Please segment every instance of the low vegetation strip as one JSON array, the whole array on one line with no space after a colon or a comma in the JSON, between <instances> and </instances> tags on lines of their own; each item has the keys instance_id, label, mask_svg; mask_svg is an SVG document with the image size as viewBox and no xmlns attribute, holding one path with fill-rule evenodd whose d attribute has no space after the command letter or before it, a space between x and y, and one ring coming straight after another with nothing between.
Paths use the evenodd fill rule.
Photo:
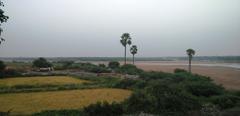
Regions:
<instances>
[{"instance_id":1,"label":"low vegetation strip","mask_svg":"<svg viewBox=\"0 0 240 116\"><path fill-rule=\"evenodd\" d=\"M45 85L58 85L75 84L80 84L89 82L89 81L78 79L66 76L48 76L44 77L24 77L8 78L0 79L0 87L10 87L23 85L28 86L35 85L33 86L40 85L38 86Z\"/></svg>"},{"instance_id":2,"label":"low vegetation strip","mask_svg":"<svg viewBox=\"0 0 240 116\"><path fill-rule=\"evenodd\" d=\"M119 89L109 89L105 88L103 89L92 89L74 90L64 91L48 92L26 93L21 93L1 94L0 97L0 112L5 112L11 110L11 114L31 114L37 112L39 112L45 110L50 110L71 109L78 109L100 101L105 101L110 102L110 103L114 101L116 102L120 102L127 98L131 95L131 91L127 90Z\"/></svg>"}]
</instances>

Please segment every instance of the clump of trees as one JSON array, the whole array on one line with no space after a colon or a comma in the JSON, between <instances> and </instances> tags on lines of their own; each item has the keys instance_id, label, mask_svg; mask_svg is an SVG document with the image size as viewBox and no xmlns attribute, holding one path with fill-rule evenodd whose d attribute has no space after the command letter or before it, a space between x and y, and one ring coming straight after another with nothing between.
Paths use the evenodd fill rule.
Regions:
<instances>
[{"instance_id":1,"label":"clump of trees","mask_svg":"<svg viewBox=\"0 0 240 116\"><path fill-rule=\"evenodd\" d=\"M33 67L41 68L45 68L52 67L52 66L53 65L44 58L41 57L33 61Z\"/></svg>"}]
</instances>

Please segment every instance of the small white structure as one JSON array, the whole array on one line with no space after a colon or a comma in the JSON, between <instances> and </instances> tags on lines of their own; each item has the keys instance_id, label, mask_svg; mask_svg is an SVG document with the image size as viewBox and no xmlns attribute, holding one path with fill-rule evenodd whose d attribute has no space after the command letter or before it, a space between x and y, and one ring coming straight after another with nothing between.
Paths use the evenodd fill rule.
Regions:
<instances>
[{"instance_id":1,"label":"small white structure","mask_svg":"<svg viewBox=\"0 0 240 116\"><path fill-rule=\"evenodd\" d=\"M37 71L44 72L54 71L54 68L52 67L47 67L45 68L39 68L39 70Z\"/></svg>"}]
</instances>

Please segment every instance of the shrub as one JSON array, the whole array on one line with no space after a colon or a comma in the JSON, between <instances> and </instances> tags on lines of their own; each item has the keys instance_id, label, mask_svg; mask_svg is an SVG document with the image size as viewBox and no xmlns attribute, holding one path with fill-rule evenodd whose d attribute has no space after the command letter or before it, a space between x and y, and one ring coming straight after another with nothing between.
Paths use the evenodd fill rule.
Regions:
<instances>
[{"instance_id":1,"label":"shrub","mask_svg":"<svg viewBox=\"0 0 240 116\"><path fill-rule=\"evenodd\" d=\"M115 61L111 61L110 63L109 61L108 67L112 69L114 69L119 68L120 64L119 62Z\"/></svg>"},{"instance_id":2,"label":"shrub","mask_svg":"<svg viewBox=\"0 0 240 116\"><path fill-rule=\"evenodd\" d=\"M137 113L144 112L148 113L153 111L155 108L155 103L153 103L154 98L153 98L147 94L143 91L138 91L136 92L135 92L126 100L124 104L127 112L130 113Z\"/></svg>"},{"instance_id":3,"label":"shrub","mask_svg":"<svg viewBox=\"0 0 240 116\"><path fill-rule=\"evenodd\" d=\"M174 73L187 73L189 72L183 69L178 69L178 68L174 70Z\"/></svg>"},{"instance_id":4,"label":"shrub","mask_svg":"<svg viewBox=\"0 0 240 116\"><path fill-rule=\"evenodd\" d=\"M216 105L217 105L222 109L232 108L238 105L240 105L240 97L232 95L223 95L219 96L216 96L211 98L211 101Z\"/></svg>"},{"instance_id":5,"label":"shrub","mask_svg":"<svg viewBox=\"0 0 240 116\"><path fill-rule=\"evenodd\" d=\"M106 65L104 64L99 64L99 67L106 68Z\"/></svg>"},{"instance_id":6,"label":"shrub","mask_svg":"<svg viewBox=\"0 0 240 116\"><path fill-rule=\"evenodd\" d=\"M44 58L39 58L33 61L33 67L43 68L50 67L53 65Z\"/></svg>"},{"instance_id":7,"label":"shrub","mask_svg":"<svg viewBox=\"0 0 240 116\"><path fill-rule=\"evenodd\" d=\"M33 116L87 116L80 110L50 110L48 111L44 111L37 113L31 115Z\"/></svg>"},{"instance_id":8,"label":"shrub","mask_svg":"<svg viewBox=\"0 0 240 116\"><path fill-rule=\"evenodd\" d=\"M62 65L63 69L66 69L71 67L74 63L74 61L62 61L60 62Z\"/></svg>"},{"instance_id":9,"label":"shrub","mask_svg":"<svg viewBox=\"0 0 240 116\"><path fill-rule=\"evenodd\" d=\"M143 72L143 70L139 69L134 65L130 64L128 64L121 66L117 71L117 72L125 74L136 75L137 75Z\"/></svg>"},{"instance_id":10,"label":"shrub","mask_svg":"<svg viewBox=\"0 0 240 116\"><path fill-rule=\"evenodd\" d=\"M125 89L136 89L134 88L138 89L142 89L143 88L147 85L145 81L139 80L125 79L124 79L120 81L113 87Z\"/></svg>"},{"instance_id":11,"label":"shrub","mask_svg":"<svg viewBox=\"0 0 240 116\"><path fill-rule=\"evenodd\" d=\"M91 116L120 116L124 113L123 108L121 104L115 103L114 102L111 104L110 104L107 102L102 102L104 103L98 102L96 104L92 104L87 107L83 107L85 108L83 110L86 115Z\"/></svg>"},{"instance_id":12,"label":"shrub","mask_svg":"<svg viewBox=\"0 0 240 116\"><path fill-rule=\"evenodd\" d=\"M200 104L198 100L185 92L182 91L177 88L171 87L169 87L166 83L158 81L157 81L150 83L144 90L140 90L134 93L130 97L130 98L125 101L126 108L129 113L137 113L141 112L159 114L164 114L168 115L172 114L185 114L189 111L196 110L200 109Z\"/></svg>"},{"instance_id":13,"label":"shrub","mask_svg":"<svg viewBox=\"0 0 240 116\"><path fill-rule=\"evenodd\" d=\"M214 105L210 104L207 104L203 105L202 109L200 111L201 116L219 116L220 114L220 110Z\"/></svg>"},{"instance_id":14,"label":"shrub","mask_svg":"<svg viewBox=\"0 0 240 116\"><path fill-rule=\"evenodd\" d=\"M170 73L161 72L157 72L153 71L151 72L144 72L140 74L140 78L141 78L145 80L150 80L161 79L172 78L174 75Z\"/></svg>"},{"instance_id":15,"label":"shrub","mask_svg":"<svg viewBox=\"0 0 240 116\"><path fill-rule=\"evenodd\" d=\"M89 63L80 63L79 67L80 69L88 72L99 73L108 73L112 71L109 70L105 67L100 67L96 65Z\"/></svg>"},{"instance_id":16,"label":"shrub","mask_svg":"<svg viewBox=\"0 0 240 116\"><path fill-rule=\"evenodd\" d=\"M0 71L3 71L6 67L6 66L3 61L0 61Z\"/></svg>"},{"instance_id":17,"label":"shrub","mask_svg":"<svg viewBox=\"0 0 240 116\"><path fill-rule=\"evenodd\" d=\"M208 97L216 95L220 95L224 93L224 89L222 87L208 81L190 81L186 83L184 83L184 85L187 91L196 96L201 96Z\"/></svg>"},{"instance_id":18,"label":"shrub","mask_svg":"<svg viewBox=\"0 0 240 116\"><path fill-rule=\"evenodd\" d=\"M236 107L234 108L228 109L223 111L222 113L221 111L221 116L239 116L240 112L240 107Z\"/></svg>"},{"instance_id":19,"label":"shrub","mask_svg":"<svg viewBox=\"0 0 240 116\"><path fill-rule=\"evenodd\" d=\"M178 88L177 88L174 86L170 86L166 84L163 82L156 81L156 82L147 87L147 93L155 97L155 101L156 107L155 112L159 113L164 112L178 112L185 113L188 111L195 110L200 108L200 104L198 100L187 93ZM160 109L162 110L159 110Z\"/></svg>"}]
</instances>

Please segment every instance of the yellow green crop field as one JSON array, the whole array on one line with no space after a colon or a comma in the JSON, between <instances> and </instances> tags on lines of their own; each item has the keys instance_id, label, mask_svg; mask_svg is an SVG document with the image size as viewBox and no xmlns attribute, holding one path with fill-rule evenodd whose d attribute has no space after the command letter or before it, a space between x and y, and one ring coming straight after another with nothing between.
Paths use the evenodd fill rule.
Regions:
<instances>
[{"instance_id":1,"label":"yellow green crop field","mask_svg":"<svg viewBox=\"0 0 240 116\"><path fill-rule=\"evenodd\" d=\"M72 77L66 76L48 76L44 77L22 77L12 78L8 78L0 79L0 87L7 87L5 86L9 87L19 85L57 85L74 84L80 84L89 82L89 81L77 79Z\"/></svg>"},{"instance_id":2,"label":"yellow green crop field","mask_svg":"<svg viewBox=\"0 0 240 116\"><path fill-rule=\"evenodd\" d=\"M22 93L18 93L0 94L0 111L5 112L11 109L11 114L31 114L37 112L39 112L45 110L50 110L71 109L78 109L96 102L98 101L117 102L123 101L125 99L130 96L131 92L131 91L128 90L118 89L102 88L104 89L92 89L72 90L60 91L48 92L44 92Z\"/></svg>"}]
</instances>

